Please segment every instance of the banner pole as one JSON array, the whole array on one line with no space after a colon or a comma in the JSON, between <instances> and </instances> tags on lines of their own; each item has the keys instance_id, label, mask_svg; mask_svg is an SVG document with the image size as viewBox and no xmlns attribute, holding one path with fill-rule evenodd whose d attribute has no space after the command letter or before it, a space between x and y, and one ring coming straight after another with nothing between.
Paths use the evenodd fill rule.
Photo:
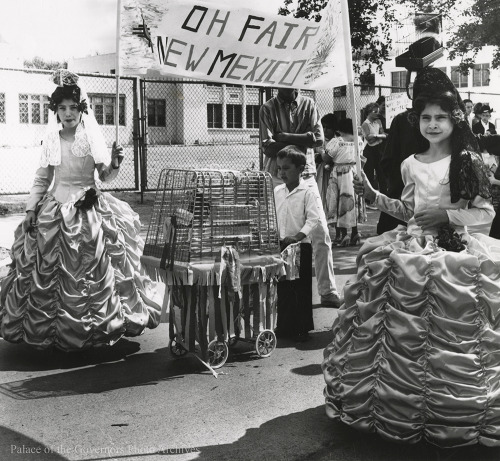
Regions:
<instances>
[{"instance_id":1,"label":"banner pole","mask_svg":"<svg viewBox=\"0 0 500 461\"><path fill-rule=\"evenodd\" d=\"M356 103L354 91L354 76L352 60L351 38L350 31L350 26L348 4L348 0L340 0L341 4L344 43L348 82L347 87L352 113L354 144L356 163L356 171L359 178L361 179L361 164L359 148L359 138Z\"/></svg>"},{"instance_id":2,"label":"banner pole","mask_svg":"<svg viewBox=\"0 0 500 461\"><path fill-rule=\"evenodd\" d=\"M118 146L119 143L119 118L120 114L119 103L119 92L120 70L120 44L121 22L121 0L117 0L117 12L116 35L116 63L115 67L116 83L115 111L116 116L115 121L115 141Z\"/></svg>"}]
</instances>

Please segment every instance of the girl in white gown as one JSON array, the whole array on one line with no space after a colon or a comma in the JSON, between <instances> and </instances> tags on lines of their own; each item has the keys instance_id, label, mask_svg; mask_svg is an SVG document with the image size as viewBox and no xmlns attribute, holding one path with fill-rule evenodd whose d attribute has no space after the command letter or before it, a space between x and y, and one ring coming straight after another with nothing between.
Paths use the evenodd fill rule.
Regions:
<instances>
[{"instance_id":1,"label":"girl in white gown","mask_svg":"<svg viewBox=\"0 0 500 461\"><path fill-rule=\"evenodd\" d=\"M95 178L96 170L100 181L110 181L117 176L123 155L122 147L113 145L111 156L93 115L77 82L78 76L63 70L54 73L54 82L61 84L51 96L50 107L59 121L50 124L43 142L40 164L26 207L26 218L17 228L11 253L12 261L10 272L2 282L0 297L0 315L1 337L10 342L24 342L38 348L56 347L68 351L115 343L122 336L134 336L158 325L160 316L160 306L151 300L148 293L152 287L151 281L140 273L140 259L143 243L139 235L141 226L137 215L128 204L98 190Z\"/></svg>"},{"instance_id":2,"label":"girl in white gown","mask_svg":"<svg viewBox=\"0 0 500 461\"><path fill-rule=\"evenodd\" d=\"M333 341L324 351L323 371L326 383L325 393L327 414L361 430L378 433L389 440L414 443L423 439L443 447L477 444L500 446L500 250L497 240L480 234L469 235L467 225L489 223L494 215L486 170L454 93L445 91L440 94L422 94L413 101L413 121L430 144L430 149L406 158L401 167L404 186L401 200L391 199L373 189L366 177L355 182L355 190L376 204L378 209L408 223L382 235L367 239L357 256L358 269L356 279L345 286L345 301L333 326Z\"/></svg>"}]
</instances>

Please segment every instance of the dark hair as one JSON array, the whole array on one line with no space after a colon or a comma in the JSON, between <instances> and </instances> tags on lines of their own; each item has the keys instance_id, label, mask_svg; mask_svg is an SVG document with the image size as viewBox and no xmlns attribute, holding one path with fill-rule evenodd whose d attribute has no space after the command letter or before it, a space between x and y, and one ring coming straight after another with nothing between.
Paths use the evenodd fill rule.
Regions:
<instances>
[{"instance_id":1,"label":"dark hair","mask_svg":"<svg viewBox=\"0 0 500 461\"><path fill-rule=\"evenodd\" d=\"M58 86L52 94L49 99L49 109L56 113L58 105L65 99L69 99L73 101L78 104L78 111L87 113L87 104L85 100L80 100L81 96L81 92L80 88L76 85L65 85L63 86Z\"/></svg>"},{"instance_id":2,"label":"dark hair","mask_svg":"<svg viewBox=\"0 0 500 461\"><path fill-rule=\"evenodd\" d=\"M336 115L332 113L328 113L321 118L321 124L322 124L324 128L328 128L334 131L337 131L337 128L338 120Z\"/></svg>"},{"instance_id":3,"label":"dark hair","mask_svg":"<svg viewBox=\"0 0 500 461\"><path fill-rule=\"evenodd\" d=\"M486 167L479 153L479 146L476 139L464 117L455 93L450 91L444 91L439 93L423 92L413 101L412 108L408 115L408 119L415 129L419 131L419 119L420 115L428 104L436 104L443 110L449 113L454 127L451 137L451 156L449 177L450 185L451 202L456 203L459 199L472 200L478 195L488 199L491 195L490 185L487 175Z\"/></svg>"},{"instance_id":4,"label":"dark hair","mask_svg":"<svg viewBox=\"0 0 500 461\"><path fill-rule=\"evenodd\" d=\"M382 95L381 96L380 95L376 101L376 104L380 105L384 103L385 103L386 96Z\"/></svg>"},{"instance_id":5,"label":"dark hair","mask_svg":"<svg viewBox=\"0 0 500 461\"><path fill-rule=\"evenodd\" d=\"M476 116L477 115L479 114L483 104L480 102L478 103L476 103L473 108L473 112Z\"/></svg>"},{"instance_id":6,"label":"dark hair","mask_svg":"<svg viewBox=\"0 0 500 461\"><path fill-rule=\"evenodd\" d=\"M369 116L367 115L375 109L379 109L380 108L378 104L376 103L369 103L364 109L364 116L365 118Z\"/></svg>"},{"instance_id":7,"label":"dark hair","mask_svg":"<svg viewBox=\"0 0 500 461\"><path fill-rule=\"evenodd\" d=\"M353 134L353 124L352 119L348 118L339 121L338 126L338 131L346 133Z\"/></svg>"},{"instance_id":8,"label":"dark hair","mask_svg":"<svg viewBox=\"0 0 500 461\"><path fill-rule=\"evenodd\" d=\"M288 145L279 151L277 155L277 159L289 159L293 165L297 166L295 167L305 166L307 161L306 156L297 146L293 145Z\"/></svg>"},{"instance_id":9,"label":"dark hair","mask_svg":"<svg viewBox=\"0 0 500 461\"><path fill-rule=\"evenodd\" d=\"M469 99L465 99L462 101L464 105L469 102L472 103L472 100Z\"/></svg>"}]
</instances>

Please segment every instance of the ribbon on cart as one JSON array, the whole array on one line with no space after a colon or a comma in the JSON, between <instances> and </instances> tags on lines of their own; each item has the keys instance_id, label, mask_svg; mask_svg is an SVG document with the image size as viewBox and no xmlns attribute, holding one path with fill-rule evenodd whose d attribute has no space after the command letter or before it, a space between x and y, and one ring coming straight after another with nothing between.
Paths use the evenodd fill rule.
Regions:
<instances>
[{"instance_id":1,"label":"ribbon on cart","mask_svg":"<svg viewBox=\"0 0 500 461\"><path fill-rule=\"evenodd\" d=\"M221 246L221 260L218 284L219 286L219 298L221 298L222 288L223 284L227 286L227 291L229 295L230 301L234 301L234 293L238 293L238 295L241 299L241 265L238 251L233 246Z\"/></svg>"},{"instance_id":2,"label":"ribbon on cart","mask_svg":"<svg viewBox=\"0 0 500 461\"><path fill-rule=\"evenodd\" d=\"M285 264L284 264L286 272L286 280L294 280L299 278L300 268L300 243L296 243L288 246L281 252L281 256Z\"/></svg>"}]
</instances>

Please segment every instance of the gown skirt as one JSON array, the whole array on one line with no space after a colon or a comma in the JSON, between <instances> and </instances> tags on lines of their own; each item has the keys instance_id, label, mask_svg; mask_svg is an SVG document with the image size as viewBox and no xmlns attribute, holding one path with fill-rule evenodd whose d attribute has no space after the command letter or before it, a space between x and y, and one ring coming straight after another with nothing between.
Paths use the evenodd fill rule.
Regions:
<instances>
[{"instance_id":1,"label":"gown skirt","mask_svg":"<svg viewBox=\"0 0 500 461\"><path fill-rule=\"evenodd\" d=\"M323 369L326 386L324 391L327 415L365 432L374 432L391 441L414 443L425 440L441 447L454 447L479 443L488 446L500 446L500 241L480 234L462 234L467 248L460 252L445 251L437 247L432 236L415 237L407 234L403 225L394 230L366 240L357 257L358 270L355 279L345 287L345 301L333 326L333 341L324 351Z\"/></svg>"},{"instance_id":2,"label":"gown skirt","mask_svg":"<svg viewBox=\"0 0 500 461\"><path fill-rule=\"evenodd\" d=\"M53 346L66 351L85 349L93 346L113 344L123 336L135 336L141 334L145 328L154 328L159 324L161 307L152 300L156 288L149 278L140 274L140 257L142 253L143 241L139 235L140 227L139 217L128 204L117 199L108 193L101 193L93 206L87 210L76 207L74 202L60 203L48 192L40 202L37 211L37 228L25 234L20 224L15 232L15 239L11 252L12 265L9 273L2 281L0 296L0 312L1 336L9 342L24 342L38 348L43 349Z\"/></svg>"}]
</instances>

